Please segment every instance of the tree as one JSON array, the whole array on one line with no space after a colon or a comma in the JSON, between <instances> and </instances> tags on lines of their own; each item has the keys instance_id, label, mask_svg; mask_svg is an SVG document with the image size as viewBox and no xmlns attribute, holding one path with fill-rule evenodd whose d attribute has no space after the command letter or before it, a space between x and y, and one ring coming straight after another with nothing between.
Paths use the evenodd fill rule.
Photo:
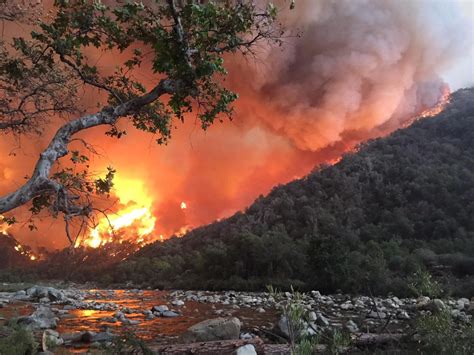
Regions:
<instances>
[{"instance_id":1,"label":"tree","mask_svg":"<svg viewBox=\"0 0 474 355\"><path fill-rule=\"evenodd\" d=\"M31 176L23 186L0 198L0 214L31 202L33 215L46 208L55 216L63 214L70 243L75 241L69 230L69 221L76 216L84 221L98 211L93 207L91 195L108 193L113 184L114 169L110 168L105 177L96 179L87 169L87 156L77 150L71 150L70 143L75 140L81 141L86 149L91 149L87 143L75 137L78 133L90 128L104 125L109 127L107 134L119 138L125 133L116 126L120 118L129 119L137 129L158 135L157 144L165 144L171 136L173 119L184 120L186 112L197 111L203 130L219 118L232 115L232 103L238 96L222 84L227 73L224 64L224 56L238 52L244 55L254 54L255 45L263 40L281 44L282 31L276 24L277 9L271 3L262 8L247 0L202 1L192 0L157 0L144 3L115 1L112 5L107 5L98 0L56 0L50 15L43 14L29 36L17 37L10 42L0 41L0 133L21 135L40 133L46 122L63 116L68 119L58 130L46 149L41 153ZM80 115L77 93L83 86L97 89L106 95L107 99L97 102L100 108L97 112ZM28 7L18 2L12 4L7 0L0 0L0 19L4 21L18 21L28 19ZM113 73L104 72L92 63L91 54L95 51L125 58ZM133 74L140 66L149 67L153 85L148 86ZM57 162L66 156L82 169L58 168Z\"/></svg>"}]
</instances>

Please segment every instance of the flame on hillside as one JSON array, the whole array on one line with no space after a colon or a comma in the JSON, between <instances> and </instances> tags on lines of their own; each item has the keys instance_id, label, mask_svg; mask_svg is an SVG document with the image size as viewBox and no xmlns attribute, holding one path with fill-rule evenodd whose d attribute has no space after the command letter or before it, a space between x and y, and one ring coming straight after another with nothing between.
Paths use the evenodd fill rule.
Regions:
<instances>
[{"instance_id":1,"label":"flame on hillside","mask_svg":"<svg viewBox=\"0 0 474 355\"><path fill-rule=\"evenodd\" d=\"M451 92L448 86L444 86L442 94L437 104L434 106L430 108L423 111L419 116L419 118L433 117L434 116L442 112L450 102L450 98Z\"/></svg>"},{"instance_id":2,"label":"flame on hillside","mask_svg":"<svg viewBox=\"0 0 474 355\"><path fill-rule=\"evenodd\" d=\"M8 232L9 226L4 220L4 218L1 214L0 217L0 234L7 235L8 235Z\"/></svg>"},{"instance_id":3,"label":"flame on hillside","mask_svg":"<svg viewBox=\"0 0 474 355\"><path fill-rule=\"evenodd\" d=\"M158 239L154 237L156 218L152 212L153 200L144 185L143 181L117 177L114 182L114 188L113 192L118 199L119 207L116 212L102 216L84 238L77 243L75 247L84 246L92 248L97 248L109 243L119 243L128 242L142 246Z\"/></svg>"}]
</instances>

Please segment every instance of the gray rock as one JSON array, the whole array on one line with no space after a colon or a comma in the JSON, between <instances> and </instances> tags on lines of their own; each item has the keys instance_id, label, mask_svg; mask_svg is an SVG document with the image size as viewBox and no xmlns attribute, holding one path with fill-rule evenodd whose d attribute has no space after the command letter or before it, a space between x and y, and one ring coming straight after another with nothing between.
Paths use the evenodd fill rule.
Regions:
<instances>
[{"instance_id":1,"label":"gray rock","mask_svg":"<svg viewBox=\"0 0 474 355\"><path fill-rule=\"evenodd\" d=\"M181 300L174 300L170 303L174 306L179 307L184 305L185 303Z\"/></svg>"},{"instance_id":2,"label":"gray rock","mask_svg":"<svg viewBox=\"0 0 474 355\"><path fill-rule=\"evenodd\" d=\"M354 308L354 305L352 303L348 302L342 304L341 303L340 308L344 310L349 310Z\"/></svg>"},{"instance_id":3,"label":"gray rock","mask_svg":"<svg viewBox=\"0 0 474 355\"><path fill-rule=\"evenodd\" d=\"M317 320L317 316L315 312L310 312L308 315L308 320L312 322L315 322Z\"/></svg>"},{"instance_id":4,"label":"gray rock","mask_svg":"<svg viewBox=\"0 0 474 355\"><path fill-rule=\"evenodd\" d=\"M169 310L169 307L165 305L161 305L159 306L155 306L152 308L152 312L161 313L162 313Z\"/></svg>"},{"instance_id":5,"label":"gray rock","mask_svg":"<svg viewBox=\"0 0 474 355\"><path fill-rule=\"evenodd\" d=\"M40 306L31 316L24 316L17 319L18 324L23 325L30 329L49 329L56 328L57 324L57 320L54 314L49 307L44 306Z\"/></svg>"},{"instance_id":6,"label":"gray rock","mask_svg":"<svg viewBox=\"0 0 474 355\"><path fill-rule=\"evenodd\" d=\"M384 312L378 311L371 311L367 316L368 318L377 319L385 319L387 316L388 315Z\"/></svg>"},{"instance_id":7,"label":"gray rock","mask_svg":"<svg viewBox=\"0 0 474 355\"><path fill-rule=\"evenodd\" d=\"M288 320L286 316L282 315L278 323L278 327L282 334L284 334L288 339L289 337L289 325Z\"/></svg>"},{"instance_id":8,"label":"gray rock","mask_svg":"<svg viewBox=\"0 0 474 355\"><path fill-rule=\"evenodd\" d=\"M349 332L354 333L359 331L359 327L358 326L354 321L350 320L346 322L345 327Z\"/></svg>"},{"instance_id":9,"label":"gray rock","mask_svg":"<svg viewBox=\"0 0 474 355\"><path fill-rule=\"evenodd\" d=\"M401 320L409 320L410 318L409 314L407 312L402 310L403 311L398 312L397 314L397 318Z\"/></svg>"},{"instance_id":10,"label":"gray rock","mask_svg":"<svg viewBox=\"0 0 474 355\"><path fill-rule=\"evenodd\" d=\"M161 314L162 316L163 317L168 318L172 318L180 316L179 315L179 314L172 311L171 311L167 310L169 311L165 311Z\"/></svg>"},{"instance_id":11,"label":"gray rock","mask_svg":"<svg viewBox=\"0 0 474 355\"><path fill-rule=\"evenodd\" d=\"M447 307L443 301L439 299L434 299L430 304L431 307L428 307L432 309L430 310L437 311L442 311L446 309L447 309Z\"/></svg>"},{"instance_id":12,"label":"gray rock","mask_svg":"<svg viewBox=\"0 0 474 355\"><path fill-rule=\"evenodd\" d=\"M258 355L254 346L250 344L248 344L243 346L242 346L237 349L234 354L237 355Z\"/></svg>"},{"instance_id":13,"label":"gray rock","mask_svg":"<svg viewBox=\"0 0 474 355\"><path fill-rule=\"evenodd\" d=\"M241 324L240 320L235 317L230 318L217 318L204 321L194 325L185 332L182 337L182 341L191 343L192 342L224 340L230 340L239 339Z\"/></svg>"},{"instance_id":14,"label":"gray rock","mask_svg":"<svg viewBox=\"0 0 474 355\"><path fill-rule=\"evenodd\" d=\"M430 300L430 298L425 296L420 296L416 301L416 307L419 308L424 308L429 304Z\"/></svg>"},{"instance_id":15,"label":"gray rock","mask_svg":"<svg viewBox=\"0 0 474 355\"><path fill-rule=\"evenodd\" d=\"M34 286L26 290L26 295L27 295L31 298L36 299L40 299L47 298L54 302L59 302L68 300L67 299L67 298L62 290L59 290L52 287L36 286Z\"/></svg>"},{"instance_id":16,"label":"gray rock","mask_svg":"<svg viewBox=\"0 0 474 355\"><path fill-rule=\"evenodd\" d=\"M469 307L470 302L469 299L465 298L461 298L457 300L456 305L455 307L460 310L464 310L464 309Z\"/></svg>"},{"instance_id":17,"label":"gray rock","mask_svg":"<svg viewBox=\"0 0 474 355\"><path fill-rule=\"evenodd\" d=\"M329 321L323 314L318 312L317 315L316 324L320 326L325 327L329 326L330 322Z\"/></svg>"}]
</instances>

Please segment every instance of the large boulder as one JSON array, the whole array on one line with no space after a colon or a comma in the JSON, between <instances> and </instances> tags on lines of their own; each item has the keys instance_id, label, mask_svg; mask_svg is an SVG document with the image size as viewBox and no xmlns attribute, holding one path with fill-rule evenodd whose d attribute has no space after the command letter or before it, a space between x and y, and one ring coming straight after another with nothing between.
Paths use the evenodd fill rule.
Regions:
<instances>
[{"instance_id":1,"label":"large boulder","mask_svg":"<svg viewBox=\"0 0 474 355\"><path fill-rule=\"evenodd\" d=\"M48 299L54 302L63 302L67 300L67 298L62 290L59 290L52 287L34 286L26 290L26 295L33 299L41 300L41 299L45 300Z\"/></svg>"},{"instance_id":2,"label":"large boulder","mask_svg":"<svg viewBox=\"0 0 474 355\"><path fill-rule=\"evenodd\" d=\"M230 318L217 318L203 321L190 327L182 336L182 341L187 343L198 342L222 340L230 340L239 339L241 324L240 320L235 317Z\"/></svg>"},{"instance_id":3,"label":"large boulder","mask_svg":"<svg viewBox=\"0 0 474 355\"><path fill-rule=\"evenodd\" d=\"M17 319L17 323L26 327L30 329L52 329L56 328L57 324L57 319L52 311L49 307L41 306L32 314L33 315L20 317Z\"/></svg>"}]
</instances>

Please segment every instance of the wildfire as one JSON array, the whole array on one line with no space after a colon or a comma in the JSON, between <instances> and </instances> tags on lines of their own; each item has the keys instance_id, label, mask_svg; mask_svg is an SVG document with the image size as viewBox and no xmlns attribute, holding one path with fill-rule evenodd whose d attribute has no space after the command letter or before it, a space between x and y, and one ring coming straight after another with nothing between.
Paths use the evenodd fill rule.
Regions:
<instances>
[{"instance_id":1,"label":"wildfire","mask_svg":"<svg viewBox=\"0 0 474 355\"><path fill-rule=\"evenodd\" d=\"M1 214L0 217L0 234L7 236L8 234L9 225L6 222L5 224L4 218Z\"/></svg>"},{"instance_id":2,"label":"wildfire","mask_svg":"<svg viewBox=\"0 0 474 355\"><path fill-rule=\"evenodd\" d=\"M437 104L433 107L425 110L420 114L419 118L423 118L435 116L436 115L443 111L449 103L450 101L450 95L451 93L448 86L444 86L443 92Z\"/></svg>"},{"instance_id":3,"label":"wildfire","mask_svg":"<svg viewBox=\"0 0 474 355\"><path fill-rule=\"evenodd\" d=\"M28 258L32 261L35 261L39 259L39 257L33 253L33 251L28 247L24 247L24 246L20 244L16 244L14 248L16 252L20 253L19 254L24 256Z\"/></svg>"},{"instance_id":4,"label":"wildfire","mask_svg":"<svg viewBox=\"0 0 474 355\"><path fill-rule=\"evenodd\" d=\"M94 229L91 230L86 238L80 242L77 246L81 245L93 248L97 248L105 244L115 242L121 243L127 241L141 246L155 241L153 234L155 229L156 219L151 212L153 201L145 187L142 181L117 177L114 182L114 193L119 200L121 208L116 213L105 216L99 220Z\"/></svg>"}]
</instances>

